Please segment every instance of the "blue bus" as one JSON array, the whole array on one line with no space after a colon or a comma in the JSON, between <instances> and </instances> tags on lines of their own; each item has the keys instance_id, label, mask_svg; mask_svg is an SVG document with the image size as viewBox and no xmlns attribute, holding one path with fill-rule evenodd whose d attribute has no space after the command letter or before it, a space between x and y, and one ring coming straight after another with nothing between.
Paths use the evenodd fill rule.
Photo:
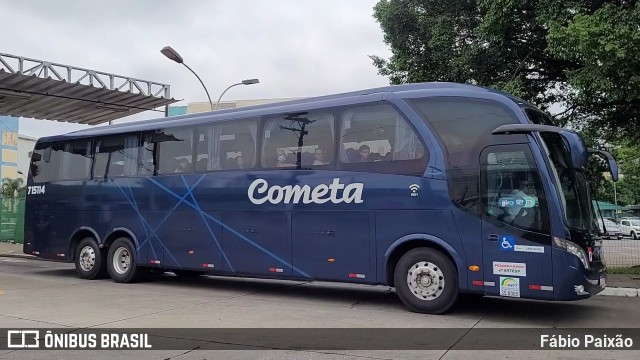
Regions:
<instances>
[{"instance_id":1,"label":"blue bus","mask_svg":"<svg viewBox=\"0 0 640 360\"><path fill-rule=\"evenodd\" d=\"M39 139L33 152L28 180L24 252L44 258L74 262L79 277L90 280L107 276L120 283L134 282L151 273L172 272L179 276L215 275L327 281L391 286L411 311L439 314L449 309L461 293L550 300L575 300L597 295L606 285L606 269L586 172L588 157L594 153L606 159L613 177L617 178L617 164L610 154L587 148L578 133L554 126L550 117L529 103L496 90L464 84L422 82L250 107L98 127Z\"/></svg>"}]
</instances>

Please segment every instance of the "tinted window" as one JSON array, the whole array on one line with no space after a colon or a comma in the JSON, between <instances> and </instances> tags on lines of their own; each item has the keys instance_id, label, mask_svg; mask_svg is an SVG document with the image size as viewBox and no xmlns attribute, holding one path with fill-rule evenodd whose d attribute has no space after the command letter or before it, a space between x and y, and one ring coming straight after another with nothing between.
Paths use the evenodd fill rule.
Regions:
<instances>
[{"instance_id":1,"label":"tinted window","mask_svg":"<svg viewBox=\"0 0 640 360\"><path fill-rule=\"evenodd\" d=\"M197 133L196 170L200 172L222 170L243 169L254 168L256 161L256 148L257 120L242 120L198 127Z\"/></svg>"},{"instance_id":2,"label":"tinted window","mask_svg":"<svg viewBox=\"0 0 640 360\"><path fill-rule=\"evenodd\" d=\"M32 157L31 170L34 182L43 182L61 180L81 180L90 178L91 162L91 140L87 139L68 142L59 142L45 145L39 144L34 151Z\"/></svg>"},{"instance_id":3,"label":"tinted window","mask_svg":"<svg viewBox=\"0 0 640 360\"><path fill-rule=\"evenodd\" d=\"M536 109L530 108L525 108L524 110L530 120L533 124L538 124L554 126L553 122L550 117L546 114Z\"/></svg>"},{"instance_id":4,"label":"tinted window","mask_svg":"<svg viewBox=\"0 0 640 360\"><path fill-rule=\"evenodd\" d=\"M477 167L478 160L477 156L484 147L493 143L496 136L490 133L500 125L518 123L518 119L510 109L503 105L494 101L477 99L453 98L446 98L431 98L415 100L414 103L426 122L434 129L444 146L447 154L448 161L451 165L459 168L472 166Z\"/></svg>"},{"instance_id":5,"label":"tinted window","mask_svg":"<svg viewBox=\"0 0 640 360\"><path fill-rule=\"evenodd\" d=\"M157 150L160 146L156 146L158 141L163 140L162 132L154 133L149 132L142 135L142 144L139 151L139 159L138 174L141 176L153 176L155 173L157 165Z\"/></svg>"},{"instance_id":6,"label":"tinted window","mask_svg":"<svg viewBox=\"0 0 640 360\"><path fill-rule=\"evenodd\" d=\"M485 191L483 192L485 208L485 213L496 220L521 229L548 233L548 225L546 203L543 188L532 156L527 146L510 146L508 150L496 152L488 152L484 161Z\"/></svg>"},{"instance_id":7,"label":"tinted window","mask_svg":"<svg viewBox=\"0 0 640 360\"><path fill-rule=\"evenodd\" d=\"M499 143L508 137L508 143L528 140L525 135L492 135L491 132L500 125L515 123L519 122L516 116L508 107L495 101L454 97L437 97L435 98L416 99L412 101L425 122L430 126L442 143L447 161L447 173L450 195L456 203L475 212L479 211L479 192L478 174L479 154L486 146Z\"/></svg>"},{"instance_id":8,"label":"tinted window","mask_svg":"<svg viewBox=\"0 0 640 360\"><path fill-rule=\"evenodd\" d=\"M327 166L333 162L334 134L334 116L328 113L297 113L283 115L265 121L263 136L262 166L268 168L294 168L301 167L306 168Z\"/></svg>"},{"instance_id":9,"label":"tinted window","mask_svg":"<svg viewBox=\"0 0 640 360\"><path fill-rule=\"evenodd\" d=\"M95 155L93 175L95 179L100 178L126 176L135 176L137 173L138 161L139 139L138 135L123 135L104 138L99 138L95 139Z\"/></svg>"},{"instance_id":10,"label":"tinted window","mask_svg":"<svg viewBox=\"0 0 640 360\"><path fill-rule=\"evenodd\" d=\"M31 157L30 172L34 182L47 182L59 179L60 163L61 157L57 155L51 158L52 150L51 144L45 144L39 143L35 148Z\"/></svg>"},{"instance_id":11,"label":"tinted window","mask_svg":"<svg viewBox=\"0 0 640 360\"><path fill-rule=\"evenodd\" d=\"M392 107L388 105L375 105L362 107L345 111L342 115L340 151L340 168L345 170L379 172L412 175L422 175L426 169L427 158L424 147L411 125Z\"/></svg>"},{"instance_id":12,"label":"tinted window","mask_svg":"<svg viewBox=\"0 0 640 360\"><path fill-rule=\"evenodd\" d=\"M153 136L153 141L159 145L159 152L158 173L162 174L185 173L193 171L193 140L194 128L190 127L184 128L172 128L157 132Z\"/></svg>"}]
</instances>

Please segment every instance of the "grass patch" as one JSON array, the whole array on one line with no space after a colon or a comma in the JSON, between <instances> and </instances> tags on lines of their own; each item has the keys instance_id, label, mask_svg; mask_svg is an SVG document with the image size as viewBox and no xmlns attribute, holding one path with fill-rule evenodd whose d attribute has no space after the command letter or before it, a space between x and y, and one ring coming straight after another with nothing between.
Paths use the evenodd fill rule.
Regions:
<instances>
[{"instance_id":1,"label":"grass patch","mask_svg":"<svg viewBox=\"0 0 640 360\"><path fill-rule=\"evenodd\" d=\"M632 267L627 267L617 268L619 267L613 268L608 268L607 272L610 274L623 274L636 275L640 275L640 266L636 266Z\"/></svg>"}]
</instances>

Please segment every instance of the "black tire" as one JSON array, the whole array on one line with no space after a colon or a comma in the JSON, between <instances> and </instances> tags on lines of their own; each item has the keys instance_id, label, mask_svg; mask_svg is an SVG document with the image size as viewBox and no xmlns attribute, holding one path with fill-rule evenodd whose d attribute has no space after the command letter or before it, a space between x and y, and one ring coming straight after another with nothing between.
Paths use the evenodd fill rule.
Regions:
<instances>
[{"instance_id":1,"label":"black tire","mask_svg":"<svg viewBox=\"0 0 640 360\"><path fill-rule=\"evenodd\" d=\"M638 239L637 235L635 231L632 231L631 234L632 239L636 240Z\"/></svg>"},{"instance_id":2,"label":"black tire","mask_svg":"<svg viewBox=\"0 0 640 360\"><path fill-rule=\"evenodd\" d=\"M142 279L146 272L138 267L136 263L137 260L135 247L130 239L123 237L115 240L109 249L107 260L107 266L109 275L115 282L122 283L129 283L138 281Z\"/></svg>"},{"instance_id":3,"label":"black tire","mask_svg":"<svg viewBox=\"0 0 640 360\"><path fill-rule=\"evenodd\" d=\"M75 261L75 266L78 276L83 279L93 280L106 277L107 273L105 256L106 252L102 249L100 249L96 240L90 236L81 240L75 249L75 253L74 257Z\"/></svg>"},{"instance_id":4,"label":"black tire","mask_svg":"<svg viewBox=\"0 0 640 360\"><path fill-rule=\"evenodd\" d=\"M201 271L192 270L174 269L175 270L171 270L175 275L179 277L190 278L198 277L204 275L205 273Z\"/></svg>"},{"instance_id":5,"label":"black tire","mask_svg":"<svg viewBox=\"0 0 640 360\"><path fill-rule=\"evenodd\" d=\"M449 258L437 250L426 248L416 248L403 255L396 265L394 276L394 282L397 294L405 305L412 311L421 313L440 314L452 307L458 298L458 274L455 266ZM419 279L410 285L409 274L411 268L420 279L424 278L432 284L427 288L418 284ZM434 281L438 281L437 285Z\"/></svg>"}]
</instances>

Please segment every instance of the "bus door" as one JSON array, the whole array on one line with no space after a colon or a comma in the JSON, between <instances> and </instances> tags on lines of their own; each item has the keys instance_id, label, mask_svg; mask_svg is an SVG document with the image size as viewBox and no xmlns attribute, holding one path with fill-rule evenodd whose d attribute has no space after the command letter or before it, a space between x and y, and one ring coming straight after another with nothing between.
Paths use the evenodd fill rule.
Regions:
<instances>
[{"instance_id":1,"label":"bus door","mask_svg":"<svg viewBox=\"0 0 640 360\"><path fill-rule=\"evenodd\" d=\"M481 173L482 209L482 234L484 289L486 294L510 297L522 297L546 299L553 299L551 241L548 210L541 180L529 145L525 144L487 146L480 155Z\"/></svg>"}]
</instances>

